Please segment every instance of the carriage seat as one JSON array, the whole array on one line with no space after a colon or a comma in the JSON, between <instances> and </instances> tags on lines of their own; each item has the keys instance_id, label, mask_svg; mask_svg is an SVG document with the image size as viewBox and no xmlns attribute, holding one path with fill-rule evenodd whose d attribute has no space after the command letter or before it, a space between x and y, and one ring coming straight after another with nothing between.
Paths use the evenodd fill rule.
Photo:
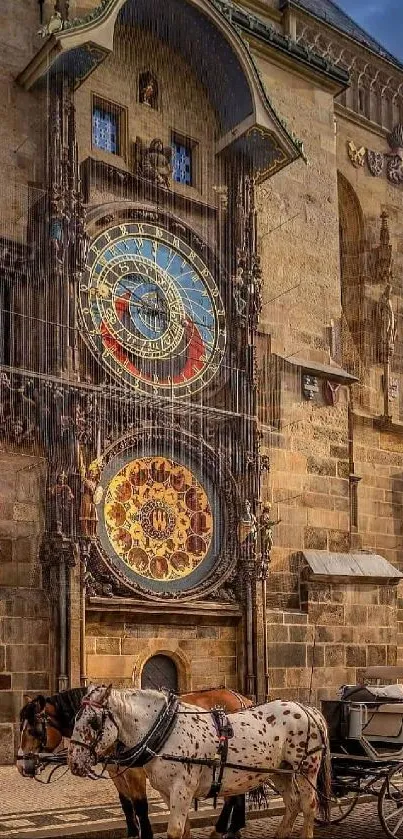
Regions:
<instances>
[{"instance_id":1,"label":"carriage seat","mask_svg":"<svg viewBox=\"0 0 403 839\"><path fill-rule=\"evenodd\" d=\"M341 688L340 697L342 701L375 704L384 702L393 703L398 702L403 703L403 685L399 684L387 685L364 685L346 685Z\"/></svg>"},{"instance_id":2,"label":"carriage seat","mask_svg":"<svg viewBox=\"0 0 403 839\"><path fill-rule=\"evenodd\" d=\"M394 703L392 704L384 704L376 706L372 709L367 706L366 716L363 720L362 733L365 737L381 739L386 737L397 738L402 741L403 717L403 703Z\"/></svg>"}]
</instances>

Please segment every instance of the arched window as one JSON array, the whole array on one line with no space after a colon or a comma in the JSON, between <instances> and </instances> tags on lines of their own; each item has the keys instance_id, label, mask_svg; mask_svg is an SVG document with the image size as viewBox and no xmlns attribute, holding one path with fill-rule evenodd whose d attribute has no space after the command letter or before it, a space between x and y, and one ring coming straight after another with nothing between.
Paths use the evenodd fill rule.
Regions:
<instances>
[{"instance_id":1,"label":"arched window","mask_svg":"<svg viewBox=\"0 0 403 839\"><path fill-rule=\"evenodd\" d=\"M179 688L178 683L178 673L176 665L172 658L161 654L157 654L146 661L141 674L141 689L149 688L156 689L165 688L177 694Z\"/></svg>"},{"instance_id":2,"label":"arched window","mask_svg":"<svg viewBox=\"0 0 403 839\"><path fill-rule=\"evenodd\" d=\"M363 325L365 320L363 290L363 277L362 268L364 231L363 216L360 204L354 189L344 175L338 172L339 228L341 291L341 300L344 319L349 331L356 352L360 355L364 351L363 340ZM354 368L359 359L355 358Z\"/></svg>"}]
</instances>

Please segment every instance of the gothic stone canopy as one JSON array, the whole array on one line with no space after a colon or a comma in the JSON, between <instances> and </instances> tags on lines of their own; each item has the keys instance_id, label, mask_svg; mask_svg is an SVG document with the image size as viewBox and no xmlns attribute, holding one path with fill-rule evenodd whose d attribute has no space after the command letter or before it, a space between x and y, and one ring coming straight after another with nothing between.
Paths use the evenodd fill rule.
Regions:
<instances>
[{"instance_id":1,"label":"gothic stone canopy","mask_svg":"<svg viewBox=\"0 0 403 839\"><path fill-rule=\"evenodd\" d=\"M18 81L28 90L44 81L47 77L62 74L70 79L73 86L78 87L113 50L115 25L136 26L149 30L182 56L205 87L218 116L222 133L217 142L217 152L241 155L252 175L263 178L273 174L302 155L302 148L287 131L275 112L267 97L254 62L246 43L218 5L209 0L135 0L103 0L100 6L85 18L65 22L63 30L49 36L40 50L20 75Z\"/></svg>"}]
</instances>

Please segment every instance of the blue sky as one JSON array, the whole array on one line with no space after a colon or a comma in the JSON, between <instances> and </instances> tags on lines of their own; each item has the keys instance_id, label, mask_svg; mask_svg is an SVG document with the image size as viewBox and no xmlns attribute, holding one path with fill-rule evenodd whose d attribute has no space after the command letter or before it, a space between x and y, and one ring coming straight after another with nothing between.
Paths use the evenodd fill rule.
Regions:
<instances>
[{"instance_id":1,"label":"blue sky","mask_svg":"<svg viewBox=\"0 0 403 839\"><path fill-rule=\"evenodd\" d=\"M336 4L346 12L389 51L403 62L403 0L335 0Z\"/></svg>"}]
</instances>

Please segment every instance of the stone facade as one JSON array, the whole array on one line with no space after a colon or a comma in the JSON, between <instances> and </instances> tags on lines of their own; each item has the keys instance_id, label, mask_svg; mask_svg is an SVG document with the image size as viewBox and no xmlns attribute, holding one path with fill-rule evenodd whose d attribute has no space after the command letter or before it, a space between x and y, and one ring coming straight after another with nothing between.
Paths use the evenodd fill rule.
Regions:
<instances>
[{"instance_id":1,"label":"stone facade","mask_svg":"<svg viewBox=\"0 0 403 839\"><path fill-rule=\"evenodd\" d=\"M40 458L9 454L2 452L0 456L1 469L0 574L0 745L3 762L12 761L14 752L14 729L25 694L31 691L46 692L50 689L53 669L52 644L51 603L41 586L41 572L38 562L38 552L43 530L43 518L44 464ZM18 726L15 733L18 737Z\"/></svg>"},{"instance_id":2,"label":"stone facade","mask_svg":"<svg viewBox=\"0 0 403 839\"><path fill-rule=\"evenodd\" d=\"M208 397L210 437L195 415L175 419L175 434L192 434L216 452L226 446L232 426L215 431L219 413L250 415L252 401L237 403L236 376L241 375L240 395L257 394L257 420L253 433L239 425L239 448L247 464L235 472L240 502L230 521L235 532L243 501L251 499L258 522L264 502L270 501L276 518L267 584L269 677L272 695L318 702L333 695L340 684L359 681L367 665L402 662L403 614L400 587L380 581L305 580L300 553L309 549L342 554L360 551L380 554L403 572L402 303L401 299L403 179L390 180L390 130L402 120L401 86L403 69L367 46L309 16L303 5L248 0L238 21L246 43L236 61L250 55L276 114L304 144L304 152L272 177L259 178L254 195L262 284L257 342L257 388L242 353L251 336L235 318L237 236L247 213L235 223L234 164L232 145L221 155L221 122L238 103L228 88L228 102L222 103L207 71L215 57L206 41L201 75L168 40L161 40L138 21L110 23L112 51L79 78L70 99L60 92L67 129L59 140L72 168L80 163L89 238L140 206L150 214L168 210L177 225L191 229L220 256L229 277L225 305L232 304L230 384ZM102 399L105 382L80 336L68 348L66 365L56 372L34 362L42 333L34 317L37 338L31 355L21 326L1 344L0 595L0 758L12 761L15 724L25 691L46 693L86 679L140 685L143 665L155 654L169 656L176 664L181 691L219 684L264 696L264 626L260 584L251 565L260 560L260 540L249 553L238 544L239 562L231 584L183 604L157 601L117 588L92 560L93 543L80 537L78 524L83 483L82 469L127 433L127 415L109 440ZM45 115L52 118L54 101L41 84L39 50L50 42L35 35L40 24L37 0L10 0L0 12L5 49L0 57L1 177L5 187L0 205L0 306L31 318L33 305L44 303L29 267L29 247L43 235L40 219L51 177L57 187L58 168L45 172L45 150L51 149ZM136 166L136 139L144 151L156 138L169 148L173 133L198 144L193 185L170 183L168 204L162 190L150 189L139 195ZM122 119L119 155L95 147L92 138L93 97L119 107ZM66 466L77 519L69 539L49 525L49 508L63 492L54 476L68 447L73 453ZM52 402L41 402L64 443L47 433L38 442L26 419L48 375ZM389 353L381 357L382 325L379 303L389 277L396 330ZM61 289L52 313L71 312L72 289L82 268L62 278L54 260L51 289ZM139 102L138 78L146 70L158 78L158 109ZM78 38L81 17L96 10L96 0L70 1L70 38ZM60 657L60 585L67 586L66 671L62 673ZM371 175L368 150L384 155L381 174ZM11 380L17 369L34 373L36 386ZM274 130L291 156L283 128L276 121ZM50 20L54 4L48 0L43 5L44 24ZM253 610L253 637L248 637L247 609ZM9 405L17 403L10 428ZM73 409L66 393L74 386ZM12 270L19 279L10 292ZM145 407L142 423L151 421Z\"/></svg>"},{"instance_id":3,"label":"stone facade","mask_svg":"<svg viewBox=\"0 0 403 839\"><path fill-rule=\"evenodd\" d=\"M108 617L101 613L91 612L87 621L87 637L86 641L88 678L92 680L110 679L122 686L140 686L142 669L148 659L155 654L171 656L177 667L180 692L199 689L219 684L234 689L239 689L239 643L237 623L227 618L211 618L202 620L189 615L187 624L181 620L138 624L134 615L113 615Z\"/></svg>"}]
</instances>

